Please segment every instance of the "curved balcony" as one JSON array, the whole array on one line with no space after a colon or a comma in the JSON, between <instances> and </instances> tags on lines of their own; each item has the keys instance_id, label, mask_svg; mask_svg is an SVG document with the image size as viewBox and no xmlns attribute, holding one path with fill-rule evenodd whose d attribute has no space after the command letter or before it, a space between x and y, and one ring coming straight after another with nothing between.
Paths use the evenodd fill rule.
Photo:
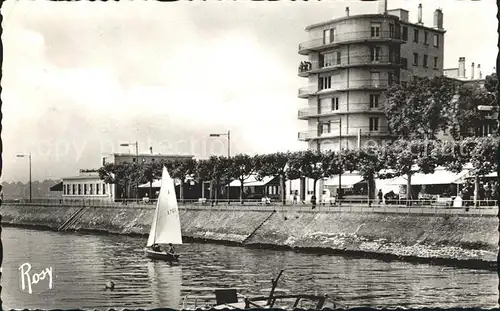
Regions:
<instances>
[{"instance_id":1,"label":"curved balcony","mask_svg":"<svg viewBox=\"0 0 500 311\"><path fill-rule=\"evenodd\" d=\"M298 111L298 119L302 120L306 120L310 118L317 117L323 117L335 115L354 114L367 113L380 114L384 114L384 107L382 103L377 107L370 107L370 103L350 103L348 111L346 105L341 105L339 110L332 110L330 106L324 106L320 107L319 112L316 107L310 108L303 108Z\"/></svg>"},{"instance_id":2,"label":"curved balcony","mask_svg":"<svg viewBox=\"0 0 500 311\"><path fill-rule=\"evenodd\" d=\"M358 67L371 67L375 68L382 67L402 67L402 65L399 58L387 55L382 55L378 57L372 57L370 54L364 55L344 56L339 59L319 61L307 61L298 66L298 75L301 77L306 77L310 74L325 72L347 68Z\"/></svg>"},{"instance_id":3,"label":"curved balcony","mask_svg":"<svg viewBox=\"0 0 500 311\"><path fill-rule=\"evenodd\" d=\"M372 130L367 126L354 127L350 127L342 126L342 137L354 137L358 135L358 131L361 130L360 135L364 137L384 137L391 136L387 126L379 126L376 130ZM322 133L318 130L313 130L303 131L298 133L298 140L301 141L317 140L330 139L339 139L340 135L339 129L337 125L332 125L332 130L328 133Z\"/></svg>"},{"instance_id":4,"label":"curved balcony","mask_svg":"<svg viewBox=\"0 0 500 311\"><path fill-rule=\"evenodd\" d=\"M331 82L328 88L326 88L319 90L317 86L313 85L299 89L298 94L298 98L307 98L313 95L319 95L328 94L334 92L352 91L356 90L377 91L382 91L387 89L393 83L383 79L360 79L356 80Z\"/></svg>"},{"instance_id":5,"label":"curved balcony","mask_svg":"<svg viewBox=\"0 0 500 311\"><path fill-rule=\"evenodd\" d=\"M298 97L301 98L307 98L312 95L314 95L317 91L317 86L307 86L309 87L305 87L299 88L298 93Z\"/></svg>"},{"instance_id":6,"label":"curved balcony","mask_svg":"<svg viewBox=\"0 0 500 311\"><path fill-rule=\"evenodd\" d=\"M376 42L381 43L386 42L401 43L405 42L401 39L401 35L390 31L379 31L377 35L373 34L370 30L366 31L358 31L342 33L338 33L332 38L316 38L299 44L299 54L306 55L313 51L319 51L347 44L368 42Z\"/></svg>"}]
</instances>

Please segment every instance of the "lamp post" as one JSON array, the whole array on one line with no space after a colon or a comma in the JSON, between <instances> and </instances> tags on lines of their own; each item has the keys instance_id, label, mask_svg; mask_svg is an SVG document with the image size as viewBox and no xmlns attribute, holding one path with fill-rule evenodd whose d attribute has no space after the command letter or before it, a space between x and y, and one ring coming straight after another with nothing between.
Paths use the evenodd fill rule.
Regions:
<instances>
[{"instance_id":1,"label":"lamp post","mask_svg":"<svg viewBox=\"0 0 500 311\"><path fill-rule=\"evenodd\" d=\"M227 150L228 154L228 158L232 157L231 156L230 151L230 131L229 129L227 133L213 133L208 136L210 137L214 137L227 136L228 142L228 148ZM229 203L229 190L230 188L228 183L227 190L227 195L228 205Z\"/></svg>"},{"instance_id":2,"label":"lamp post","mask_svg":"<svg viewBox=\"0 0 500 311\"><path fill-rule=\"evenodd\" d=\"M131 146L135 145L136 151L136 161L139 165L138 150L138 141L134 142L136 143L124 143L120 144L120 146L127 147L127 146ZM136 185L136 201L138 201L138 190L139 184L137 180Z\"/></svg>"},{"instance_id":3,"label":"lamp post","mask_svg":"<svg viewBox=\"0 0 500 311\"><path fill-rule=\"evenodd\" d=\"M342 187L341 183L342 171L341 152L342 148L342 120L340 117L339 119L335 121L331 121L331 123L335 123L339 124L339 162L341 166L339 173L338 195L338 196L339 206L340 204L340 200L342 196Z\"/></svg>"},{"instance_id":4,"label":"lamp post","mask_svg":"<svg viewBox=\"0 0 500 311\"><path fill-rule=\"evenodd\" d=\"M17 157L28 157L29 159L29 203L33 202L32 201L32 181L31 164L31 153L27 154L18 154Z\"/></svg>"}]
</instances>

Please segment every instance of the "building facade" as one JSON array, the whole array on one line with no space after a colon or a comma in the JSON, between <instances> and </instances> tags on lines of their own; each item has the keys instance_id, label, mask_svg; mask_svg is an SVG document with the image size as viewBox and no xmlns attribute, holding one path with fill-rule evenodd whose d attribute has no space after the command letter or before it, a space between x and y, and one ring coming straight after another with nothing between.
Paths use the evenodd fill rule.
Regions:
<instances>
[{"instance_id":1,"label":"building facade","mask_svg":"<svg viewBox=\"0 0 500 311\"><path fill-rule=\"evenodd\" d=\"M99 177L97 170L80 170L80 174L76 176L63 178L63 185L62 198L66 201L88 199L88 200L105 201L113 201L114 195L114 189L113 185L107 184L102 180Z\"/></svg>"},{"instance_id":2,"label":"building facade","mask_svg":"<svg viewBox=\"0 0 500 311\"><path fill-rule=\"evenodd\" d=\"M113 153L109 154L105 154L101 156L101 161L103 166L108 163L120 164L123 163L132 163L136 162L138 157L138 163L149 164L161 161L166 161L178 159L191 159L195 156L191 155L167 155L163 154L143 153L136 154L132 153Z\"/></svg>"},{"instance_id":3,"label":"building facade","mask_svg":"<svg viewBox=\"0 0 500 311\"><path fill-rule=\"evenodd\" d=\"M299 110L297 118L308 121L307 131L299 132L297 139L308 142L309 149L335 150L360 147L373 142L382 143L391 139L388 130L384 110L385 103L384 92L393 84L410 79L412 75L427 76L437 76L443 73L444 30L442 26L443 14L438 8L435 13L435 28L424 26L421 21L422 6L419 6L419 22L414 24L408 21L408 11L401 9L385 11L380 14L349 15L349 8L346 8L346 16L332 20L308 26L309 40L299 45L299 54L307 56L308 60L299 66L299 76L308 78L308 86L299 89L298 96L307 100L307 107Z\"/></svg>"}]
</instances>

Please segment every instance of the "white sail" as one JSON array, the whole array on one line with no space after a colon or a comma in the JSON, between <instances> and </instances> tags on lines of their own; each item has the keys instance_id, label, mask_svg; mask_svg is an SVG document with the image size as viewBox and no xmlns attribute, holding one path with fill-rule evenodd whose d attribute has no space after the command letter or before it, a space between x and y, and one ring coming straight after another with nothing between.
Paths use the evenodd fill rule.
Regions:
<instances>
[{"instance_id":1,"label":"white sail","mask_svg":"<svg viewBox=\"0 0 500 311\"><path fill-rule=\"evenodd\" d=\"M174 183L166 168L164 166L162 174L161 186L156 208L150 233L147 244L148 247L154 244L166 244L170 243L175 244L182 244L181 228L176 195L175 192Z\"/></svg>"}]
</instances>

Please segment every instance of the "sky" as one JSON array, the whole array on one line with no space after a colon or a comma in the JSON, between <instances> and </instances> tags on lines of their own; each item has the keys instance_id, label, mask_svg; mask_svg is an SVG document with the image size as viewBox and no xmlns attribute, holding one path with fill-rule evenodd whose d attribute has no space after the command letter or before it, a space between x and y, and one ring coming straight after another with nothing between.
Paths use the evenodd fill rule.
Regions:
<instances>
[{"instance_id":1,"label":"sky","mask_svg":"<svg viewBox=\"0 0 500 311\"><path fill-rule=\"evenodd\" d=\"M101 154L116 152L135 152L134 147L119 147L120 143L139 141L139 151L172 154L191 154L199 158L227 154L227 137L210 138L208 134L231 132L231 154L243 153L252 154L305 149L307 144L297 141L297 133L307 127L307 122L297 120L297 110L306 105L306 100L297 98L297 89L307 85L307 79L297 77L297 66L306 58L298 54L298 43L308 40L305 26L345 15L345 6L350 6L350 15L378 12L378 2L344 1L281 1L275 2L221 1L165 2L147 1L93 2L7 1L2 5L4 58L3 62L2 99L3 181L28 181L28 159L15 156L20 153L32 153L32 180L39 180L77 175L79 169L99 168ZM445 68L456 67L460 56L466 57L466 69L473 62L481 64L483 76L492 72L496 62L497 50L497 7L494 1L421 0L388 0L388 9L403 8L410 11L410 21L416 22L418 4L423 3L423 23L432 27L434 10L439 7L443 9L445 34Z\"/></svg>"}]
</instances>

